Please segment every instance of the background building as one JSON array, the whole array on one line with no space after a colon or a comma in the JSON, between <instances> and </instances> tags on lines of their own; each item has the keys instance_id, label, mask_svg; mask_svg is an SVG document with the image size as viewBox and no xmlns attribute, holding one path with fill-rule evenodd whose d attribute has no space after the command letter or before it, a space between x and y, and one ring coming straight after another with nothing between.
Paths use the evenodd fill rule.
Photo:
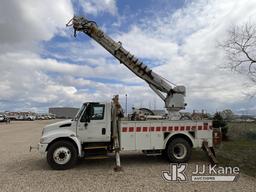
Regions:
<instances>
[{"instance_id":1,"label":"background building","mask_svg":"<svg viewBox=\"0 0 256 192\"><path fill-rule=\"evenodd\" d=\"M49 113L57 115L56 116L56 118L61 118L70 119L74 118L77 113L79 109L80 108L64 107L55 107L53 108L49 108Z\"/></svg>"}]
</instances>

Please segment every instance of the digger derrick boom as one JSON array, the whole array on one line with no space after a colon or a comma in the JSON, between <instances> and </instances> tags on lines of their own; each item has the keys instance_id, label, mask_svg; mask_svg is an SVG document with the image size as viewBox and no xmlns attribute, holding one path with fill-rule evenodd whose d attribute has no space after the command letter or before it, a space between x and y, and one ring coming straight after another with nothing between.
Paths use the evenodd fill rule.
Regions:
<instances>
[{"instance_id":1,"label":"digger derrick boom","mask_svg":"<svg viewBox=\"0 0 256 192\"><path fill-rule=\"evenodd\" d=\"M117 42L115 41L101 30L94 21L90 21L84 17L73 16L75 17L66 25L69 26L73 26L74 30L74 34L76 37L76 31L83 32L100 44L103 47L116 58L119 62L123 64L131 71L136 75L148 83L151 89L165 102L165 106L169 112L176 112L182 109L185 109L186 104L184 103L185 91L185 86L178 86L172 87L169 82L159 75L154 72L140 60L125 49L123 47L121 42Z\"/></svg>"}]
</instances>

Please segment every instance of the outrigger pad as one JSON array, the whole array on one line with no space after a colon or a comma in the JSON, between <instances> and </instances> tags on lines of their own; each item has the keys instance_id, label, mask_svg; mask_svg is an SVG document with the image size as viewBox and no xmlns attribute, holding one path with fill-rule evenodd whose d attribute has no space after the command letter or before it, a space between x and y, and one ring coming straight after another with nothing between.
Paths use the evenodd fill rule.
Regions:
<instances>
[{"instance_id":1,"label":"outrigger pad","mask_svg":"<svg viewBox=\"0 0 256 192\"><path fill-rule=\"evenodd\" d=\"M119 172L123 171L123 168L120 166L115 166L114 169L115 172Z\"/></svg>"}]
</instances>

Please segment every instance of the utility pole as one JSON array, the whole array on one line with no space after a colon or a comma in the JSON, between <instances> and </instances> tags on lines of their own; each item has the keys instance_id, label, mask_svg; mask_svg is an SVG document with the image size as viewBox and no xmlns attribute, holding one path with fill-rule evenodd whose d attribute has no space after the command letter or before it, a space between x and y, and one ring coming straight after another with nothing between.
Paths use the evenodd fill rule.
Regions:
<instances>
[{"instance_id":1,"label":"utility pole","mask_svg":"<svg viewBox=\"0 0 256 192\"><path fill-rule=\"evenodd\" d=\"M125 112L126 116L128 116L127 105L127 94L125 94L126 99L125 102Z\"/></svg>"}]
</instances>

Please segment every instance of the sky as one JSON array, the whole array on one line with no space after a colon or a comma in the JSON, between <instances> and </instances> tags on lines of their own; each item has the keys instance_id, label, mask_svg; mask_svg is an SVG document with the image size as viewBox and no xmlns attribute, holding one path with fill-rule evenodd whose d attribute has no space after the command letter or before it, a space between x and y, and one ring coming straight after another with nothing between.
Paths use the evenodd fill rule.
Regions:
<instances>
[{"instance_id":1,"label":"sky","mask_svg":"<svg viewBox=\"0 0 256 192\"><path fill-rule=\"evenodd\" d=\"M255 98L249 98L248 94L255 92L255 87L246 76L231 71L222 67L226 64L225 55L218 45L227 38L227 32L232 26L255 20L256 14L256 1L250 0L160 0L157 1L149 0L52 0L0 0L0 67L1 71L0 80L0 111L31 111L40 112L47 111L49 107L59 107L63 106L78 107L83 103L89 101L110 101L113 96L118 94L124 106L126 93L129 107L145 107L153 109L163 109L163 103L148 86L145 82L137 77L94 41L84 34L79 34L75 39L72 28L68 28L64 25L75 15L82 15L95 22L110 36L117 41L121 41L123 46L159 74L177 85L184 85L187 91L186 95L187 111L203 109L212 112L231 109L236 113L256 113Z\"/></svg>"}]
</instances>

